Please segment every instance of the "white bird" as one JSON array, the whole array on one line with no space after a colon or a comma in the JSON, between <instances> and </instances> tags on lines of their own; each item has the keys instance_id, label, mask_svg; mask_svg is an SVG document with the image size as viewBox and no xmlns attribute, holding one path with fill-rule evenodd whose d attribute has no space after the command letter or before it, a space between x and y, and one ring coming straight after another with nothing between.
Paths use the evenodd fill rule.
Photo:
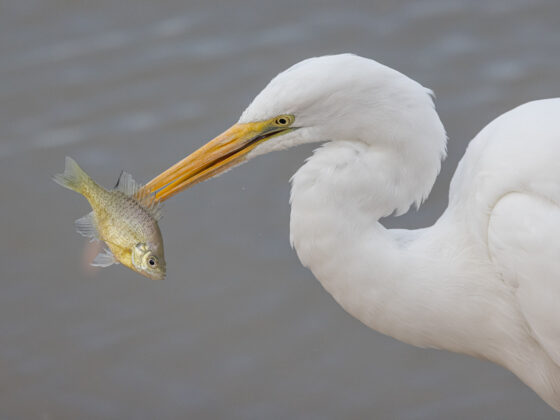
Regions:
<instances>
[{"instance_id":1,"label":"white bird","mask_svg":"<svg viewBox=\"0 0 560 420\"><path fill-rule=\"evenodd\" d=\"M243 112L237 124L151 181L146 187L164 200L186 188L261 154L310 142L325 142L292 177L290 237L299 258L344 309L371 328L415 346L443 349L490 360L510 370L556 410L560 410L560 98L531 102L509 111L486 126L471 142L451 182L448 208L432 227L414 230L384 228L378 220L393 213L402 214L428 197L446 151L446 133L435 109L430 91L404 75L373 60L349 54L308 58L276 76Z\"/></svg>"}]
</instances>

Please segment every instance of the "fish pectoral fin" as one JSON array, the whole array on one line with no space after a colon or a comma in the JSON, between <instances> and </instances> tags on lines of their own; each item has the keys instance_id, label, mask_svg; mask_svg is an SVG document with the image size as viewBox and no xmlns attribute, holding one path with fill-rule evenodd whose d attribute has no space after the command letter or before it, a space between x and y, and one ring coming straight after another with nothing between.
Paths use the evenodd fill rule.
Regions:
<instances>
[{"instance_id":1,"label":"fish pectoral fin","mask_svg":"<svg viewBox=\"0 0 560 420\"><path fill-rule=\"evenodd\" d=\"M134 198L137 203L141 206L157 221L161 219L161 213L162 203L155 198L155 194L146 192L132 177L132 175L124 171L122 171L117 182L114 189L120 191L126 195Z\"/></svg>"},{"instance_id":2,"label":"fish pectoral fin","mask_svg":"<svg viewBox=\"0 0 560 420\"><path fill-rule=\"evenodd\" d=\"M99 239L99 236L94 216L93 211L75 221L75 225L77 232L81 235L85 237L90 238L90 242Z\"/></svg>"},{"instance_id":3,"label":"fish pectoral fin","mask_svg":"<svg viewBox=\"0 0 560 420\"><path fill-rule=\"evenodd\" d=\"M118 262L112 253L109 249L106 248L98 254L95 258L91 264L91 266L100 267L107 267L113 264L118 264Z\"/></svg>"},{"instance_id":4,"label":"fish pectoral fin","mask_svg":"<svg viewBox=\"0 0 560 420\"><path fill-rule=\"evenodd\" d=\"M143 200L143 204L146 209L152 216L157 221L161 220L162 216L162 211L163 203L162 203L155 199L153 195L149 196L146 196Z\"/></svg>"}]
</instances>

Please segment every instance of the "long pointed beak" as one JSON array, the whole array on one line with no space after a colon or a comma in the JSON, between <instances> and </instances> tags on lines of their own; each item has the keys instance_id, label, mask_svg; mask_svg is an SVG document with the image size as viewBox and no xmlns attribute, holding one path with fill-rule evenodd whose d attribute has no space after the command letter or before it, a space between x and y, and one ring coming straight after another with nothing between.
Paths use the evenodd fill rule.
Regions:
<instances>
[{"instance_id":1,"label":"long pointed beak","mask_svg":"<svg viewBox=\"0 0 560 420\"><path fill-rule=\"evenodd\" d=\"M280 128L270 124L270 121L264 121L240 124L236 124L206 144L147 183L142 189L148 193L153 193L158 201L164 201L177 194L181 191L195 184L210 178L246 160L246 155L260 143L273 136L289 130L289 128Z\"/></svg>"}]
</instances>

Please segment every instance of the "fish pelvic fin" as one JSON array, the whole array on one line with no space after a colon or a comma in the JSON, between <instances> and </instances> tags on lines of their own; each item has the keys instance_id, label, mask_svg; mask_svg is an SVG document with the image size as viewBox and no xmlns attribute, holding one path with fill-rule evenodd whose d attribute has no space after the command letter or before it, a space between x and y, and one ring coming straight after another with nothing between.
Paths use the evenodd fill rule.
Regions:
<instances>
[{"instance_id":1,"label":"fish pelvic fin","mask_svg":"<svg viewBox=\"0 0 560 420\"><path fill-rule=\"evenodd\" d=\"M64 173L55 175L53 176L53 180L60 185L64 187L75 191L82 194L84 184L89 180L89 176L79 167L75 160L67 156L65 159L65 168Z\"/></svg>"},{"instance_id":2,"label":"fish pelvic fin","mask_svg":"<svg viewBox=\"0 0 560 420\"><path fill-rule=\"evenodd\" d=\"M161 213L162 203L158 200L157 200L154 193L149 193L144 190L141 185L136 182L129 173L122 171L116 184L115 189L136 200L139 205L141 206L157 221L161 219L162 211Z\"/></svg>"},{"instance_id":3,"label":"fish pelvic fin","mask_svg":"<svg viewBox=\"0 0 560 420\"><path fill-rule=\"evenodd\" d=\"M117 260L109 249L105 248L104 249L104 250L99 253L95 258L91 264L91 266L98 267L107 267L113 264L118 264Z\"/></svg>"}]
</instances>

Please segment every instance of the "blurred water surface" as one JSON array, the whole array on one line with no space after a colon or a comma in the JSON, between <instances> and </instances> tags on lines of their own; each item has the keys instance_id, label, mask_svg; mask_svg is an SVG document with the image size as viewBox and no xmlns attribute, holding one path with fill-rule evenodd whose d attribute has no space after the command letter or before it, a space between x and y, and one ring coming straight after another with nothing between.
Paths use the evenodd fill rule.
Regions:
<instances>
[{"instance_id":1,"label":"blurred water surface","mask_svg":"<svg viewBox=\"0 0 560 420\"><path fill-rule=\"evenodd\" d=\"M436 92L437 106L450 138L449 156L430 199L421 210L387 222L393 226L425 226L433 223L446 205L449 180L468 142L485 124L506 110L529 100L560 95L560 1L479 1L453 0L352 2L328 1L119 1L12 0L0 2L0 216L3 239L0 244L0 417L8 419L147 418L232 419L434 419L557 418L556 414L510 373L492 364L445 352L417 349L370 331L339 308L308 271L301 267L288 242L288 179L311 151L310 146L266 156L169 200L161 226L166 241L168 280L154 283L118 266L90 273L81 266L84 242L74 231L72 221L89 211L85 200L54 185L49 176L62 170L65 155L73 156L93 178L110 187L124 168L143 183L229 126L270 78L290 65L309 56L348 51L372 57L411 76Z\"/></svg>"}]
</instances>

